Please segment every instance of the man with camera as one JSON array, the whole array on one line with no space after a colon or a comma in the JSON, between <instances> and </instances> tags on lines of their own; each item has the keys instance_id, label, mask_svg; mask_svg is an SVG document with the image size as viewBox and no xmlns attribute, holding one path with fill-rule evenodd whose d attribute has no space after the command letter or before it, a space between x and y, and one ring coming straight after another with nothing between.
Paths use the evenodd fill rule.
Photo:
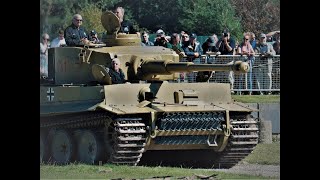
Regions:
<instances>
[{"instance_id":1,"label":"man with camera","mask_svg":"<svg viewBox=\"0 0 320 180\"><path fill-rule=\"evenodd\" d=\"M221 55L233 55L234 50L235 46L235 42L233 38L230 37L230 31L229 33L228 29L225 29L222 34L222 35L221 39L217 42L217 47L219 51L220 53L221 51Z\"/></svg>"},{"instance_id":2,"label":"man with camera","mask_svg":"<svg viewBox=\"0 0 320 180\"><path fill-rule=\"evenodd\" d=\"M156 32L157 36L155 40L154 45L155 46L162 46L168 48L168 45L169 41L166 37L164 31L161 29L160 29Z\"/></svg>"},{"instance_id":3,"label":"man with camera","mask_svg":"<svg viewBox=\"0 0 320 180\"><path fill-rule=\"evenodd\" d=\"M233 38L230 37L230 33L228 29L225 29L222 34L222 36L219 41L218 41L216 45L218 50L221 54L222 55L233 55L234 53L235 46L235 42ZM234 75L233 71L230 71L228 75L228 79L231 86L231 89L233 89L234 85ZM225 64L231 64L235 62L232 60L228 62L225 61L220 63ZM218 72L223 74L223 76L226 75L224 72ZM229 60L228 58L226 59L222 59L225 60ZM215 75L218 77L218 74ZM232 92L233 94L233 91Z\"/></svg>"}]
</instances>

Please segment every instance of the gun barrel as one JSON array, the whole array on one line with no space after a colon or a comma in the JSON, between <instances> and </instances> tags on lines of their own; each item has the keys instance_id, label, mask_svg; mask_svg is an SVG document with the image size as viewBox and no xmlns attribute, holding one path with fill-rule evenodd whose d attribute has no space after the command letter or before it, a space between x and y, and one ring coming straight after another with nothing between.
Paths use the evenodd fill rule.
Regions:
<instances>
[{"instance_id":1,"label":"gun barrel","mask_svg":"<svg viewBox=\"0 0 320 180\"><path fill-rule=\"evenodd\" d=\"M249 71L249 67L248 63L240 61L237 61L233 63L225 64L195 64L191 62L174 62L166 60L156 60L154 61L145 61L141 66L142 71L147 74L170 74L178 72L184 72L205 71L233 71L239 73L246 73Z\"/></svg>"}]
</instances>

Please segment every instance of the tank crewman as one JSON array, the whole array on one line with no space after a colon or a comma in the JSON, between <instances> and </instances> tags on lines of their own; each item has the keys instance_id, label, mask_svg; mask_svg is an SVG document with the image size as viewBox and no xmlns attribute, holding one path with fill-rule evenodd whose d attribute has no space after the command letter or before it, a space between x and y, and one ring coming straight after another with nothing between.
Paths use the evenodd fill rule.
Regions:
<instances>
[{"instance_id":1,"label":"tank crewman","mask_svg":"<svg viewBox=\"0 0 320 180\"><path fill-rule=\"evenodd\" d=\"M85 44L89 43L88 37L83 27L81 27L82 23L83 20L81 15L77 14L73 15L72 24L65 29L64 34L65 40L67 45L70 46L82 46Z\"/></svg>"},{"instance_id":2,"label":"tank crewman","mask_svg":"<svg viewBox=\"0 0 320 180\"><path fill-rule=\"evenodd\" d=\"M108 72L110 77L111 77L112 84L120 84L125 83L125 76L123 71L120 67L120 60L118 58L114 58L111 63L111 67L109 68L109 72Z\"/></svg>"},{"instance_id":3,"label":"tank crewman","mask_svg":"<svg viewBox=\"0 0 320 180\"><path fill-rule=\"evenodd\" d=\"M124 19L124 15L125 11L123 7L118 7L115 9L115 13L116 15L119 19L121 26L119 31L117 32L119 33L134 34L138 32L134 29L134 28L131 22L127 20Z\"/></svg>"}]
</instances>

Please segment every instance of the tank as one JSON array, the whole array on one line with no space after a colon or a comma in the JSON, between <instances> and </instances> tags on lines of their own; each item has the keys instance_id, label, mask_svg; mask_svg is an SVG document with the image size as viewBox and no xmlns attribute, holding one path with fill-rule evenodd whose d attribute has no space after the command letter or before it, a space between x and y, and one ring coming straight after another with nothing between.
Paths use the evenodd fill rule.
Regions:
<instances>
[{"instance_id":1,"label":"tank","mask_svg":"<svg viewBox=\"0 0 320 180\"><path fill-rule=\"evenodd\" d=\"M258 120L252 117L251 113L256 110L247 105L233 100L231 96L230 84L220 83L206 83L208 77L196 78L202 82L190 83L178 83L174 82L181 72L192 72L233 71L237 73L247 73L249 64L240 61L230 64L194 64L190 62L179 62L179 56L175 51L166 48L153 46L147 47L140 45L141 41L138 34L117 34L120 26L118 18L111 12L104 12L101 17L101 22L107 32L103 40L105 44L89 44L82 47L58 47L49 49L49 61L48 78L40 81L40 162L64 164L75 161L89 164L106 163L134 165L157 165L230 168L250 153L258 143ZM113 58L119 58L127 83L113 85L107 72Z\"/></svg>"}]
</instances>

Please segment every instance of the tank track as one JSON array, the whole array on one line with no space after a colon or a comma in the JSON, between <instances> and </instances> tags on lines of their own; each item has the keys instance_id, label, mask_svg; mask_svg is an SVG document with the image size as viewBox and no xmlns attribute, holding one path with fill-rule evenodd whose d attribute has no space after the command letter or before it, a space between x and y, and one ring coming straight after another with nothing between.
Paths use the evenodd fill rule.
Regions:
<instances>
[{"instance_id":1,"label":"tank track","mask_svg":"<svg viewBox=\"0 0 320 180\"><path fill-rule=\"evenodd\" d=\"M230 168L240 162L244 158L251 153L254 148L258 143L258 121L252 118L249 114L238 113L236 114L230 114L230 125L231 131L226 148L221 152L217 152L211 149L185 150L174 151L170 150L154 151L146 151L140 163L142 165L147 165L156 166L160 165L181 167L190 168ZM184 140L183 137L175 141L175 137L173 138L166 138L169 139L165 142L169 142L172 144L186 144L185 142L191 143L192 138L186 137L188 141ZM193 143L196 144L201 143L201 137L193 136L198 143ZM176 129L175 127L181 127L179 126L169 126L174 128L170 129ZM160 136L159 140L164 140ZM164 142L160 144L169 144Z\"/></svg>"},{"instance_id":2,"label":"tank track","mask_svg":"<svg viewBox=\"0 0 320 180\"><path fill-rule=\"evenodd\" d=\"M144 151L144 148L146 144L146 131L145 124L143 123L141 118L117 118L110 127L114 126L114 132L115 138L112 138L113 150L111 160L112 164L120 164L137 165L141 158Z\"/></svg>"},{"instance_id":3,"label":"tank track","mask_svg":"<svg viewBox=\"0 0 320 180\"><path fill-rule=\"evenodd\" d=\"M96 112L92 113L88 113L76 115L59 117L55 117L50 120L45 120L40 124L40 128L73 129L77 130L83 128L101 128L105 129L101 136L106 136L109 138L104 138L106 146L108 159L107 162L115 164L120 164L137 165L141 158L144 151L144 147L146 144L146 133L145 124L143 123L141 118L119 118L112 120L110 116L106 113L100 112Z\"/></svg>"},{"instance_id":4,"label":"tank track","mask_svg":"<svg viewBox=\"0 0 320 180\"><path fill-rule=\"evenodd\" d=\"M238 163L253 151L254 148L258 143L259 134L258 121L257 119L253 119L251 116L247 115L246 116L240 115L230 116L231 136L229 137L228 144L225 150L221 153L219 153L219 159L215 162L214 167L219 168L230 168Z\"/></svg>"}]
</instances>

